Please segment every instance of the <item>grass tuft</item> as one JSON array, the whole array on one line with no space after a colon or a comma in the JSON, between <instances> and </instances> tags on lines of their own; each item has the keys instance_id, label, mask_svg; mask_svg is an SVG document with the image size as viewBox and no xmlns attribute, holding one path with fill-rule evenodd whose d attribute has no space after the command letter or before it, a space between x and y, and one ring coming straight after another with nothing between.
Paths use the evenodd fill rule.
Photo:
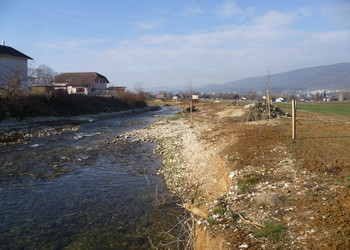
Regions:
<instances>
[{"instance_id":1,"label":"grass tuft","mask_svg":"<svg viewBox=\"0 0 350 250\"><path fill-rule=\"evenodd\" d=\"M256 230L254 234L256 238L257 237L265 237L271 241L275 243L282 241L284 238L288 229L285 227L280 223L273 221L268 221L264 223L264 227L261 228Z\"/></svg>"},{"instance_id":2,"label":"grass tuft","mask_svg":"<svg viewBox=\"0 0 350 250\"><path fill-rule=\"evenodd\" d=\"M250 175L248 175L244 177L243 178L238 180L238 186L240 190L244 193L248 192L252 190L254 185L258 183L260 180L260 178L256 176Z\"/></svg>"},{"instance_id":3,"label":"grass tuft","mask_svg":"<svg viewBox=\"0 0 350 250\"><path fill-rule=\"evenodd\" d=\"M186 117L185 116L185 115L180 113L176 115L168 118L166 118L170 121L174 121L179 120Z\"/></svg>"}]
</instances>

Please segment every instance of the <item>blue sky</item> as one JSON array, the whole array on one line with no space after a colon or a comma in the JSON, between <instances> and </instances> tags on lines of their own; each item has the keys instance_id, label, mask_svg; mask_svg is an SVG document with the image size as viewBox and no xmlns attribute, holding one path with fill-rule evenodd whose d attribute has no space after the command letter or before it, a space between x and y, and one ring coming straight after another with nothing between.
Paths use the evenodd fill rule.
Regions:
<instances>
[{"instance_id":1,"label":"blue sky","mask_svg":"<svg viewBox=\"0 0 350 250\"><path fill-rule=\"evenodd\" d=\"M157 0L74 1L22 0L0 0L0 40L6 40L6 44L17 49L33 58L35 65L46 64L58 72L82 72L93 71L105 75L113 85L125 85L131 90L136 82L142 82L145 89L157 86L175 86L186 85L190 82L194 86L212 83L223 83L248 77L264 75L268 68L272 74L299 68L346 62L350 62L350 0L235 0L222 1L218 0L179 0L175 1Z\"/></svg>"}]
</instances>

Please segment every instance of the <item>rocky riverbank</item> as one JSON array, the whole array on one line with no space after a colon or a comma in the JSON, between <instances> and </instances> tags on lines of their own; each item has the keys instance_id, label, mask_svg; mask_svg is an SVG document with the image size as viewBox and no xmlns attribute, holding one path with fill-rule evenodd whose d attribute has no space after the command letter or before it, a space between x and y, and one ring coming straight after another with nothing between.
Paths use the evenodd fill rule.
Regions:
<instances>
[{"instance_id":1,"label":"rocky riverbank","mask_svg":"<svg viewBox=\"0 0 350 250\"><path fill-rule=\"evenodd\" d=\"M208 124L202 124L192 123L181 115L166 119L162 119L149 126L139 130L133 130L115 138L114 143L122 143L126 140L134 142L157 142L154 153L160 155L164 161L158 173L164 175L164 180L168 188L183 201L183 207L191 213L196 219L192 222L196 225L202 224L201 219L206 219L209 215L209 209L219 202L217 199L223 194L229 190L227 159L221 157L217 154L223 149L224 145L219 146L215 143L213 147L214 140L212 143L201 137L201 135L204 131L213 132ZM243 114L242 109L237 109L234 113L239 116ZM233 137L232 140L227 140L227 144L235 140Z\"/></svg>"},{"instance_id":2,"label":"rocky riverbank","mask_svg":"<svg viewBox=\"0 0 350 250\"><path fill-rule=\"evenodd\" d=\"M94 114L75 116L56 116L34 117L29 117L19 121L14 118L7 119L3 121L0 121L0 145L13 144L23 142L29 138L50 136L60 134L64 132L73 132L77 131L82 123L88 123L103 119L107 119L121 116L138 114L152 111L156 111L161 108L158 106L148 106L143 108L119 111L117 112L109 112Z\"/></svg>"},{"instance_id":3,"label":"rocky riverbank","mask_svg":"<svg viewBox=\"0 0 350 250\"><path fill-rule=\"evenodd\" d=\"M183 200L183 207L190 211L194 219L195 249L338 249L347 249L350 245L348 236L350 231L349 224L350 220L346 211L349 211L349 202L345 197L349 196L350 182L346 154L337 154L342 150L346 137L308 137L311 129L315 132L327 131L331 128L318 123L299 120L299 131L310 143L301 140L294 141L289 137L290 121L286 118L264 121L247 122L245 108L226 105L204 105L191 119L188 114L160 120L153 124L140 130L131 131L115 139L113 143L122 143L126 140L138 142L157 142L155 153L163 157L163 165L159 171L163 175L168 188ZM314 151L316 139L322 142L337 141L320 150ZM348 126L343 123L334 127L334 131L350 132ZM323 163L319 162L320 157L324 157L328 151L333 152L326 156L331 157ZM302 134L303 127L301 123L305 123L306 133Z\"/></svg>"},{"instance_id":4,"label":"rocky riverbank","mask_svg":"<svg viewBox=\"0 0 350 250\"><path fill-rule=\"evenodd\" d=\"M113 143L121 143L125 140L130 140L134 142L157 142L158 144L155 148L155 153L163 157L163 166L160 170L159 173L164 175L165 181L169 189L182 199L185 203L196 204L201 204L206 201L214 199L221 192L217 190L225 191L227 188L226 180L224 178L224 163L222 169L210 169L211 163L221 159L215 159L215 152L220 149L212 147L207 147L203 141L199 137L199 131L194 124L190 124L187 119L162 119L149 126L139 130L134 130L126 133L115 139Z\"/></svg>"}]
</instances>

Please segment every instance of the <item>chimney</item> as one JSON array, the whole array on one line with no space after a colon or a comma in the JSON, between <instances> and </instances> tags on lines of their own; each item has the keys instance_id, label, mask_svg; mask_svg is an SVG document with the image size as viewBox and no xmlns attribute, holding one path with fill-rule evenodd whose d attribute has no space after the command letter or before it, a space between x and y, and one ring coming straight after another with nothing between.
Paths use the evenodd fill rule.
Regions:
<instances>
[{"instance_id":1,"label":"chimney","mask_svg":"<svg viewBox=\"0 0 350 250\"><path fill-rule=\"evenodd\" d=\"M5 46L5 40L2 40L2 46Z\"/></svg>"}]
</instances>

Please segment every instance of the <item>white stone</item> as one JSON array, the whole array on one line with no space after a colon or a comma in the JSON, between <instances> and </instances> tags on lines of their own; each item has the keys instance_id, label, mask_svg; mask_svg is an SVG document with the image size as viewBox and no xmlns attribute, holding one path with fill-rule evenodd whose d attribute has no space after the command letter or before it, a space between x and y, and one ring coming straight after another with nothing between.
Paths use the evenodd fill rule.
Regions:
<instances>
[{"instance_id":1,"label":"white stone","mask_svg":"<svg viewBox=\"0 0 350 250\"><path fill-rule=\"evenodd\" d=\"M248 248L249 247L248 244L243 244L238 247L240 248Z\"/></svg>"}]
</instances>

